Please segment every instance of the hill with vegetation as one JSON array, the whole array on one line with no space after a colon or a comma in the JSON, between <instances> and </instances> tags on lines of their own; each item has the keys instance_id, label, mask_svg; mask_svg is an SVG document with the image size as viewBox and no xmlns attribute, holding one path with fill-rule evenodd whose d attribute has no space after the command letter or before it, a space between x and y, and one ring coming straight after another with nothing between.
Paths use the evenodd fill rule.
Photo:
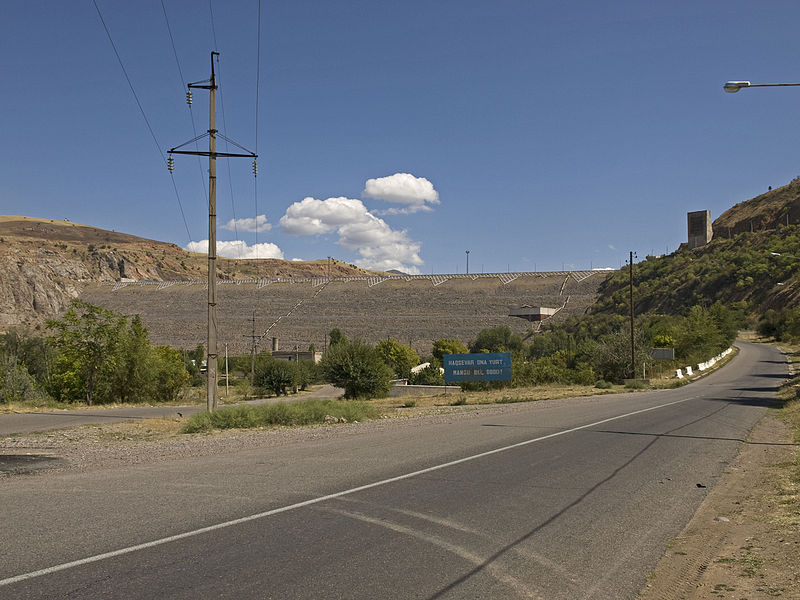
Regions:
<instances>
[{"instance_id":1,"label":"hill with vegetation","mask_svg":"<svg viewBox=\"0 0 800 600\"><path fill-rule=\"evenodd\" d=\"M687 314L693 305L710 306L717 302L741 306L753 317L759 318L767 311L797 304L800 292L800 180L736 205L721 215L713 224L714 236L710 244L691 250L684 246L668 256L650 257L634 265L634 305L636 313ZM600 288L598 301L592 311L598 314L627 314L629 310L629 272L627 267L610 275Z\"/></svg>"}]
</instances>

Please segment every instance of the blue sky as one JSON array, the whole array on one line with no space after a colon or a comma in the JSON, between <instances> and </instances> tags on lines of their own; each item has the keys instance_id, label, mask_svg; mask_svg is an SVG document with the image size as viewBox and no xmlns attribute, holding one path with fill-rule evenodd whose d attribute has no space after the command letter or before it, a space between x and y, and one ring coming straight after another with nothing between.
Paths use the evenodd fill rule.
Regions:
<instances>
[{"instance_id":1,"label":"blue sky","mask_svg":"<svg viewBox=\"0 0 800 600\"><path fill-rule=\"evenodd\" d=\"M621 266L631 249L640 256L674 250L686 237L686 211L710 209L714 218L731 206L799 176L800 88L752 89L726 95L721 85L730 78L772 83L800 81L796 27L800 4L789 1L627 1L405 0L261 2L260 62L257 58L259 1L96 0L152 131L151 136L92 1L4 0L0 31L4 147L0 181L0 213L68 220L197 248L207 239L206 166L193 157L176 157L175 190L162 154L208 129L208 94L196 89L191 114L185 103L185 83L209 78L211 50L220 51L218 127L227 137L260 154L257 186L247 158L218 161L218 213L220 254L316 259L328 256L372 268L397 268L416 273L464 273L468 249L471 272L577 269Z\"/></svg>"}]
</instances>

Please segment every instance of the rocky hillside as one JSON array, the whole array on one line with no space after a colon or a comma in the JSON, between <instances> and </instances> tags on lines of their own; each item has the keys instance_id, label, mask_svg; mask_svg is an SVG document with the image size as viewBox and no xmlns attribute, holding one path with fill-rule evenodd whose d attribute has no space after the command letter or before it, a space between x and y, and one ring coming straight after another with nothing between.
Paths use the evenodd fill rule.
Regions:
<instances>
[{"instance_id":1,"label":"rocky hillside","mask_svg":"<svg viewBox=\"0 0 800 600\"><path fill-rule=\"evenodd\" d=\"M197 280L207 277L207 259L204 254L190 253L175 245L65 221L16 216L0 216L0 332L17 327L38 326L46 319L62 313L72 298L77 298L88 284L117 281L165 280ZM217 264L218 278L223 279L286 277L308 277L328 274L328 260L300 262L270 259L256 260L236 260L219 258ZM364 275L366 271L339 261L332 261L331 276L347 276Z\"/></svg>"},{"instance_id":2,"label":"rocky hillside","mask_svg":"<svg viewBox=\"0 0 800 600\"><path fill-rule=\"evenodd\" d=\"M787 185L736 205L721 215L713 224L714 238L708 245L688 251L685 245L669 256L650 257L634 266L634 292L636 312L684 313L697 304L708 306L717 301L727 304L739 302L754 316L760 316L767 310L796 305L800 299L800 181L796 180ZM611 276L600 288L600 296L594 308L594 312L626 314L629 309L628 270L624 269Z\"/></svg>"},{"instance_id":3,"label":"rocky hillside","mask_svg":"<svg viewBox=\"0 0 800 600\"><path fill-rule=\"evenodd\" d=\"M746 201L738 203L726 211L714 221L713 226L715 237L732 237L740 233L777 230L781 226L796 224L800 223L800 177L788 184Z\"/></svg>"}]
</instances>

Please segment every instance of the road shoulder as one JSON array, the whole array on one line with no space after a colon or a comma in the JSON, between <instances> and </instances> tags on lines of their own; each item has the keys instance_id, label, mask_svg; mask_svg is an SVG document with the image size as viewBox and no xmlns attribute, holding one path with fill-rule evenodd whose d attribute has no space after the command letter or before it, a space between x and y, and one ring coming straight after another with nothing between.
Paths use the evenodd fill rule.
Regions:
<instances>
[{"instance_id":1,"label":"road shoulder","mask_svg":"<svg viewBox=\"0 0 800 600\"><path fill-rule=\"evenodd\" d=\"M792 429L771 410L756 426L734 462L700 507L684 530L672 541L639 596L640 600L744 598L800 598L800 490L791 480L791 468L787 468L789 461L796 461L800 449L792 443Z\"/></svg>"}]
</instances>

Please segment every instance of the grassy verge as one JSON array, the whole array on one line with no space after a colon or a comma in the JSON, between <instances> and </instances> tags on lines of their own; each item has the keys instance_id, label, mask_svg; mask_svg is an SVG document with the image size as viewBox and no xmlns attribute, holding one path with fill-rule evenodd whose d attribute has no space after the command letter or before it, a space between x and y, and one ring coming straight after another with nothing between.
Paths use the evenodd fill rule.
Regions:
<instances>
[{"instance_id":1,"label":"grassy verge","mask_svg":"<svg viewBox=\"0 0 800 600\"><path fill-rule=\"evenodd\" d=\"M377 418L379 413L376 407L368 403L360 401L318 400L308 400L299 402L258 405L244 405L220 408L212 413L204 412L193 415L180 431L186 433L208 432L216 429L251 428L277 426L297 426L319 424L330 422L354 422Z\"/></svg>"},{"instance_id":2,"label":"grassy verge","mask_svg":"<svg viewBox=\"0 0 800 600\"><path fill-rule=\"evenodd\" d=\"M34 401L24 402L0 403L0 414L40 412L44 409L51 410L90 410L139 407L162 406L179 406L202 405L206 404L206 387L187 387L182 390L176 400L168 402L135 402L95 404L90 406L83 402L68 403L55 400L49 397L45 397ZM235 404L250 400L272 396L253 393L248 387L231 385L227 393L223 382L218 389L218 402L222 405ZM310 392L306 391L291 395L294 399Z\"/></svg>"}]
</instances>

